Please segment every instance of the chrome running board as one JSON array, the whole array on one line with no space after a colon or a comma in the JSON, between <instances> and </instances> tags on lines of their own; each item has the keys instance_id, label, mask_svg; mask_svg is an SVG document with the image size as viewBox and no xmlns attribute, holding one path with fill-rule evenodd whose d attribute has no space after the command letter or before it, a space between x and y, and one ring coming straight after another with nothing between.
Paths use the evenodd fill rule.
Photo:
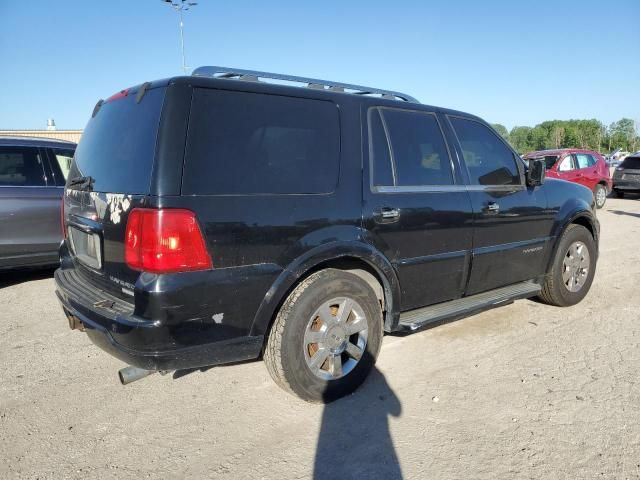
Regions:
<instances>
[{"instance_id":1,"label":"chrome running board","mask_svg":"<svg viewBox=\"0 0 640 480\"><path fill-rule=\"evenodd\" d=\"M541 289L540 285L531 281L527 281L486 292L417 309L402 313L400 317L399 330L413 332L433 323L459 318L510 303L517 299L532 297L539 293Z\"/></svg>"}]
</instances>

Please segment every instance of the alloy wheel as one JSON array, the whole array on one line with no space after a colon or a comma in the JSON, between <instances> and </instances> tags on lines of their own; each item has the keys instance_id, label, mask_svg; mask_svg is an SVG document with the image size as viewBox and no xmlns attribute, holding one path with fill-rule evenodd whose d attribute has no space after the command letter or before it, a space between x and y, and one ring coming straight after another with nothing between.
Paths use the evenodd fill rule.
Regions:
<instances>
[{"instance_id":1,"label":"alloy wheel","mask_svg":"<svg viewBox=\"0 0 640 480\"><path fill-rule=\"evenodd\" d=\"M353 298L339 297L324 302L314 313L309 320L304 335L303 346L306 364L314 375L324 380L336 380L349 374L360 361L364 354L367 343L368 329L368 321L361 306Z\"/></svg>"},{"instance_id":2,"label":"alloy wheel","mask_svg":"<svg viewBox=\"0 0 640 480\"><path fill-rule=\"evenodd\" d=\"M574 293L580 291L588 277L590 265L590 255L588 249L584 243L580 241L576 241L570 245L565 255L563 262L562 278L564 284L569 291Z\"/></svg>"}]
</instances>

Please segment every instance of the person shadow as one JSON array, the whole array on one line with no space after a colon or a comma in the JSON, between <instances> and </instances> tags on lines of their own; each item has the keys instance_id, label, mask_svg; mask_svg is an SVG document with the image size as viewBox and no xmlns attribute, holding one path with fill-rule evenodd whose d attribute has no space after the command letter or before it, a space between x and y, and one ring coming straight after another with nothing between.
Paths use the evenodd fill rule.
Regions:
<instances>
[{"instance_id":1,"label":"person shadow","mask_svg":"<svg viewBox=\"0 0 640 480\"><path fill-rule=\"evenodd\" d=\"M391 480L402 479L401 470L389 429L389 416L399 417L402 410L400 401L389 386L381 372L375 366L366 382L353 394L326 405L323 412L314 465L313 480L342 479L380 479Z\"/></svg>"}]
</instances>

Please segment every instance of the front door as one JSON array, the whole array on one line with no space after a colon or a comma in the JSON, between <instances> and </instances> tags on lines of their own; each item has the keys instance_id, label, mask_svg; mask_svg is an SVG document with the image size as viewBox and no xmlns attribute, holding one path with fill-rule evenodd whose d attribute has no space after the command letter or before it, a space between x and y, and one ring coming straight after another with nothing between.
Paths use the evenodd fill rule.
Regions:
<instances>
[{"instance_id":1,"label":"front door","mask_svg":"<svg viewBox=\"0 0 640 480\"><path fill-rule=\"evenodd\" d=\"M364 143L365 159L363 194L363 223L369 241L387 256L397 272L401 288L401 310L407 310L460 297L463 293L468 273L472 236L472 216L471 201L444 139L440 117L432 112L395 108L374 107L363 113L367 120L368 128Z\"/></svg>"},{"instance_id":2,"label":"front door","mask_svg":"<svg viewBox=\"0 0 640 480\"><path fill-rule=\"evenodd\" d=\"M525 186L524 165L508 145L488 126L474 119L457 116L449 116L456 148L464 166L474 213L473 256L466 296L526 280L533 279L544 273L547 250L551 247L550 238L554 216L547 210L546 194L539 188Z\"/></svg>"}]
</instances>

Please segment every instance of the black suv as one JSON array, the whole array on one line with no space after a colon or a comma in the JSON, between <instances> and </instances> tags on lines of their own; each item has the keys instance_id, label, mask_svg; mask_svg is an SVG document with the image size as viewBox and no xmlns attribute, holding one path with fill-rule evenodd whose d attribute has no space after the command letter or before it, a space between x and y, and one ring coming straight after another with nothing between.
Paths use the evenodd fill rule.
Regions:
<instances>
[{"instance_id":1,"label":"black suv","mask_svg":"<svg viewBox=\"0 0 640 480\"><path fill-rule=\"evenodd\" d=\"M616 167L613 176L613 191L615 195L621 198L624 197L625 192L632 193L640 193L640 153L636 153L625 158L620 165Z\"/></svg>"},{"instance_id":2,"label":"black suv","mask_svg":"<svg viewBox=\"0 0 640 480\"><path fill-rule=\"evenodd\" d=\"M96 345L132 366L119 371L123 384L155 371L178 370L263 358L276 383L308 401L330 401L354 390L367 377L378 355L384 332L408 332L531 296L561 307L576 304L587 294L595 274L599 230L592 193L580 185L552 179L544 182L544 164L533 160L528 167L485 121L465 113L424 105L401 93L320 80L203 66L191 76L151 82L122 91L97 104L77 149L65 192L63 214L66 236L61 246L61 267L56 273L57 293L72 328L84 329Z\"/></svg>"}]
</instances>

